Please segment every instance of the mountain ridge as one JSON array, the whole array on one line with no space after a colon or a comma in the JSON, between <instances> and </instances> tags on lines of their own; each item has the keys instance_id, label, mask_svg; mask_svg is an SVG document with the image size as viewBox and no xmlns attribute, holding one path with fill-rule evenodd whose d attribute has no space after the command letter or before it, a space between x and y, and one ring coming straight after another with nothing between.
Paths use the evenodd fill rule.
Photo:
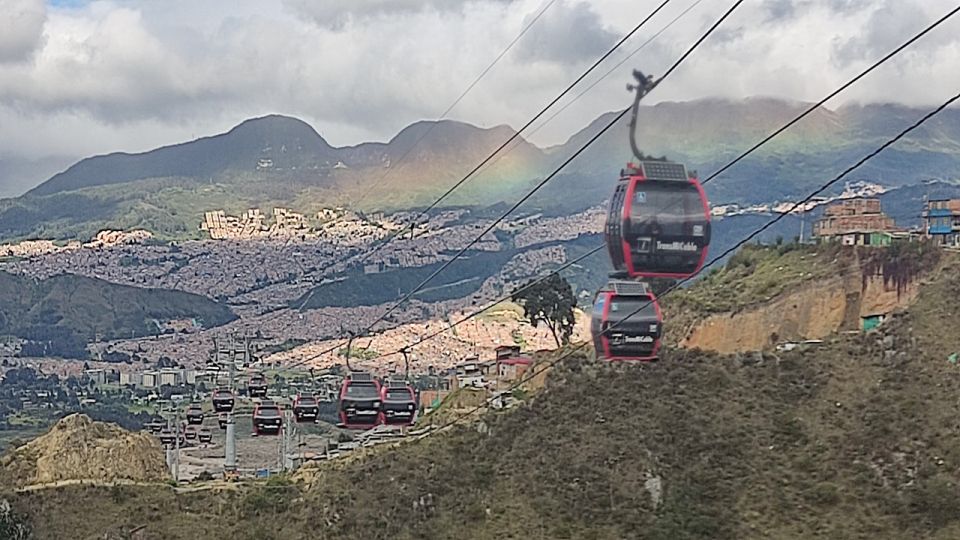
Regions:
<instances>
[{"instance_id":1,"label":"mountain ridge","mask_svg":"<svg viewBox=\"0 0 960 540\"><path fill-rule=\"evenodd\" d=\"M84 159L19 198L0 200L0 239L89 236L98 228L146 227L162 237L194 237L203 211L221 208L234 212L250 206L290 206L308 215L329 206L346 206L365 211L395 211L427 206L517 132L505 124L486 129L455 120L419 121L404 128L389 140L334 148L308 123L289 116L271 115L245 121L224 133L137 154L116 153ZM927 111L915 108L882 104L821 107L706 187L708 194L716 203L767 203L799 196L862 157ZM706 177L811 105L769 98L754 98L741 101L717 99L661 103L641 108L637 140L646 153L683 162ZM543 149L519 136L510 146L511 152L495 157L444 202L448 205L485 207L515 200L577 150L613 117L605 112L561 144ZM934 179L953 180L960 163L960 111L950 109L872 160L852 175L894 187ZM630 159L626 116L569 164L522 211L571 212L601 203L612 191L618 169Z\"/></svg>"},{"instance_id":2,"label":"mountain ridge","mask_svg":"<svg viewBox=\"0 0 960 540\"><path fill-rule=\"evenodd\" d=\"M25 196L50 195L65 191L150 178L199 175L220 172L224 165L229 168L236 165L237 156L230 156L233 160L208 165L185 162L184 156L172 154L184 151L189 155L200 155L223 148L222 143L228 140L239 144L241 150L247 150L266 134L264 128L269 124L273 131L282 131L281 136L292 136L292 142L297 142L302 137L313 138L321 153L328 152L333 148L307 123L293 117L275 114L245 120L226 132L185 142L162 146L152 150L134 153L116 152L85 158L27 192ZM113 169L115 181L104 177L95 167L104 163L108 169ZM172 157L177 161L169 165L161 158Z\"/></svg>"}]
</instances>

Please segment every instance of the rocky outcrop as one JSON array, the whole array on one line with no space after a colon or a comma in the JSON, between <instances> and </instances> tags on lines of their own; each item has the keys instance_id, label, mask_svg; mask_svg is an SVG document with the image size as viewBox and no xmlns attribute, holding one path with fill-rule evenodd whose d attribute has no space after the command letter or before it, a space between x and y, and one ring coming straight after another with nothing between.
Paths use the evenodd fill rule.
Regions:
<instances>
[{"instance_id":1,"label":"rocky outcrop","mask_svg":"<svg viewBox=\"0 0 960 540\"><path fill-rule=\"evenodd\" d=\"M46 434L12 451L0 461L0 470L5 484L20 487L26 485L51 483L69 480L86 480L106 482L119 480L151 482L164 480L168 473L162 448L150 434L130 432L112 424L97 422L82 414L73 414L62 419Z\"/></svg>"},{"instance_id":2,"label":"rocky outcrop","mask_svg":"<svg viewBox=\"0 0 960 540\"><path fill-rule=\"evenodd\" d=\"M855 330L860 327L861 317L889 313L914 301L918 291L918 283L914 282L900 288L884 280L882 275L863 278L859 272L846 272L845 274L829 280L812 283L765 303L736 312L712 315L694 325L681 342L681 346L727 353L761 350L783 341L823 338L832 333L843 330Z\"/></svg>"}]
</instances>

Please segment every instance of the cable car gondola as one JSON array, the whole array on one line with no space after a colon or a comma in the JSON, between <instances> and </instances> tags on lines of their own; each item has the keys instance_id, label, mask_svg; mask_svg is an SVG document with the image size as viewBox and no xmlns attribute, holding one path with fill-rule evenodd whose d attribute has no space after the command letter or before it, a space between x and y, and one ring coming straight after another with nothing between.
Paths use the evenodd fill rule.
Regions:
<instances>
[{"instance_id":1,"label":"cable car gondola","mask_svg":"<svg viewBox=\"0 0 960 540\"><path fill-rule=\"evenodd\" d=\"M212 402L214 411L218 413L231 412L234 406L234 396L231 390L223 388L218 388L212 394Z\"/></svg>"},{"instance_id":2,"label":"cable car gondola","mask_svg":"<svg viewBox=\"0 0 960 540\"><path fill-rule=\"evenodd\" d=\"M350 429L367 429L380 424L380 399L381 384L368 373L354 370L345 378L341 386L339 401L339 412L341 426Z\"/></svg>"},{"instance_id":3,"label":"cable car gondola","mask_svg":"<svg viewBox=\"0 0 960 540\"><path fill-rule=\"evenodd\" d=\"M168 426L164 426L161 430L158 435L159 440L163 445L168 446L174 444L176 437L173 431Z\"/></svg>"},{"instance_id":4,"label":"cable car gondola","mask_svg":"<svg viewBox=\"0 0 960 540\"><path fill-rule=\"evenodd\" d=\"M639 84L627 87L636 90L629 130L631 150L638 161L621 170L619 182L609 204L605 230L606 242L617 277L686 279L702 269L707 253L711 236L709 204L700 182L681 163L652 159L643 155L636 144L636 126L639 103L643 96L657 84L640 72L634 71Z\"/></svg>"},{"instance_id":5,"label":"cable car gondola","mask_svg":"<svg viewBox=\"0 0 960 540\"><path fill-rule=\"evenodd\" d=\"M297 422L315 422L319 414L319 404L315 396L308 394L299 393L294 400L293 405L293 412Z\"/></svg>"},{"instance_id":6,"label":"cable car gondola","mask_svg":"<svg viewBox=\"0 0 960 540\"><path fill-rule=\"evenodd\" d=\"M197 439L197 429L195 425L187 425L183 432L183 436L185 440L189 441Z\"/></svg>"},{"instance_id":7,"label":"cable car gondola","mask_svg":"<svg viewBox=\"0 0 960 540\"><path fill-rule=\"evenodd\" d=\"M204 415L203 409L201 403L191 403L186 411L186 415L187 423L191 425L199 425L203 423Z\"/></svg>"},{"instance_id":8,"label":"cable car gondola","mask_svg":"<svg viewBox=\"0 0 960 540\"><path fill-rule=\"evenodd\" d=\"M221 430L226 429L228 416L227 413L220 413L218 416L218 424Z\"/></svg>"},{"instance_id":9,"label":"cable car gondola","mask_svg":"<svg viewBox=\"0 0 960 540\"><path fill-rule=\"evenodd\" d=\"M157 421L152 421L144 424L144 428L145 428L154 434L159 434L165 425L163 422Z\"/></svg>"},{"instance_id":10,"label":"cable car gondola","mask_svg":"<svg viewBox=\"0 0 960 540\"><path fill-rule=\"evenodd\" d=\"M256 405L253 414L253 424L255 435L274 435L279 434L282 424L282 414L278 405L272 401L265 400Z\"/></svg>"},{"instance_id":11,"label":"cable car gondola","mask_svg":"<svg viewBox=\"0 0 960 540\"><path fill-rule=\"evenodd\" d=\"M683 164L670 162L646 160L629 164L622 176L609 206L605 232L607 245L614 268L619 274L634 278L649 278L658 277L684 279L693 275L701 269L707 254L710 238L710 215L704 192L696 178L689 176Z\"/></svg>"},{"instance_id":12,"label":"cable car gondola","mask_svg":"<svg viewBox=\"0 0 960 540\"><path fill-rule=\"evenodd\" d=\"M267 391L268 387L266 379L263 374L257 373L251 376L247 384L248 395L252 398L265 398L267 395Z\"/></svg>"},{"instance_id":13,"label":"cable car gondola","mask_svg":"<svg viewBox=\"0 0 960 540\"><path fill-rule=\"evenodd\" d=\"M611 361L624 360L652 361L657 358L662 332L662 315L655 296L646 284L621 280L612 280L598 292L594 304L591 325L591 331L597 356Z\"/></svg>"},{"instance_id":14,"label":"cable car gondola","mask_svg":"<svg viewBox=\"0 0 960 540\"><path fill-rule=\"evenodd\" d=\"M208 444L212 442L212 433L210 429L206 427L201 427L197 434L198 441L202 444Z\"/></svg>"},{"instance_id":15,"label":"cable car gondola","mask_svg":"<svg viewBox=\"0 0 960 540\"><path fill-rule=\"evenodd\" d=\"M417 408L416 396L413 388L403 379L388 380L381 388L381 424L407 426L414 424Z\"/></svg>"}]
</instances>

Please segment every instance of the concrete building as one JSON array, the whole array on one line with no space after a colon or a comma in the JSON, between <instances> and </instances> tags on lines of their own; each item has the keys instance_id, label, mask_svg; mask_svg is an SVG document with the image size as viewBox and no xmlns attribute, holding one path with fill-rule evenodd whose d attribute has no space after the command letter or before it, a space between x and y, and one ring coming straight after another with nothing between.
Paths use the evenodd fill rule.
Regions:
<instances>
[{"instance_id":1,"label":"concrete building","mask_svg":"<svg viewBox=\"0 0 960 540\"><path fill-rule=\"evenodd\" d=\"M183 371L175 368L165 368L160 370L159 375L159 386L167 385L176 386L182 384L183 380Z\"/></svg>"},{"instance_id":2,"label":"concrete building","mask_svg":"<svg viewBox=\"0 0 960 540\"><path fill-rule=\"evenodd\" d=\"M473 387L483 387L485 384L485 375L489 370L489 366L484 363L480 362L478 357L473 356L467 358L455 367L455 375L452 382L455 382L454 388Z\"/></svg>"},{"instance_id":3,"label":"concrete building","mask_svg":"<svg viewBox=\"0 0 960 540\"><path fill-rule=\"evenodd\" d=\"M159 373L155 371L145 371L142 375L142 385L146 388L157 388L160 384L160 380Z\"/></svg>"},{"instance_id":4,"label":"concrete building","mask_svg":"<svg viewBox=\"0 0 960 540\"><path fill-rule=\"evenodd\" d=\"M939 199L926 202L923 213L925 229L926 234L936 242L945 245L960 246L960 199Z\"/></svg>"},{"instance_id":5,"label":"concrete building","mask_svg":"<svg viewBox=\"0 0 960 540\"><path fill-rule=\"evenodd\" d=\"M85 373L94 383L99 385L106 383L106 371L102 369L86 369Z\"/></svg>"},{"instance_id":6,"label":"concrete building","mask_svg":"<svg viewBox=\"0 0 960 540\"><path fill-rule=\"evenodd\" d=\"M821 241L838 241L846 245L889 245L892 236L885 234L877 234L898 231L893 219L883 213L880 200L876 198L853 198L838 201L829 205L825 210L823 216L814 223L813 230L813 235Z\"/></svg>"},{"instance_id":7,"label":"concrete building","mask_svg":"<svg viewBox=\"0 0 960 540\"><path fill-rule=\"evenodd\" d=\"M121 372L119 376L119 383L122 385L130 385L139 386L143 384L143 373Z\"/></svg>"}]
</instances>

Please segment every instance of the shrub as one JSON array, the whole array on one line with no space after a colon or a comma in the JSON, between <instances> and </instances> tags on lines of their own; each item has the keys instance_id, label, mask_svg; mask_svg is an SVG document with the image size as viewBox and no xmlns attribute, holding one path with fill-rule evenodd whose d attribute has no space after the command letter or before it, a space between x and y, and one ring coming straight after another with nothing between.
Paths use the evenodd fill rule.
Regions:
<instances>
[{"instance_id":1,"label":"shrub","mask_svg":"<svg viewBox=\"0 0 960 540\"><path fill-rule=\"evenodd\" d=\"M0 501L0 538L8 540L27 540L32 538L32 530L25 518L14 512L9 502L5 499Z\"/></svg>"}]
</instances>

